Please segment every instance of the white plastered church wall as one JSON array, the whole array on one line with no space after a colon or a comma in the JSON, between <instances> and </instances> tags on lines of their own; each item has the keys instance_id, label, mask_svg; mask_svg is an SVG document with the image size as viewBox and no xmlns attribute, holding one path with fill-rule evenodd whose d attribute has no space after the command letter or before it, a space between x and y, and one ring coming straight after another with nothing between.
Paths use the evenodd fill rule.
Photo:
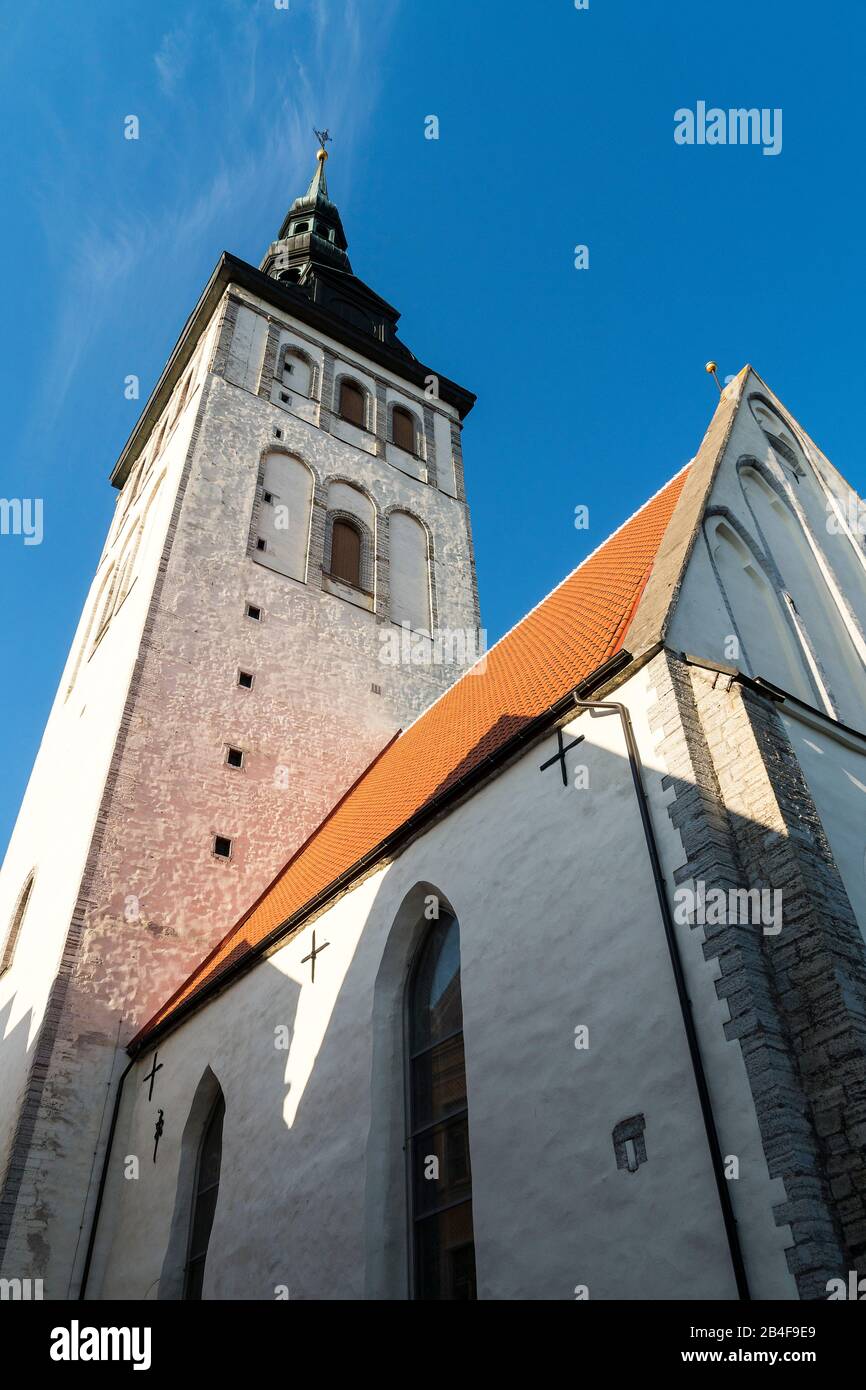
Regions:
<instances>
[{"instance_id":1,"label":"white plastered church wall","mask_svg":"<svg viewBox=\"0 0 866 1390\"><path fill-rule=\"evenodd\" d=\"M205 1281L205 1297L274 1298L280 1285L298 1298L406 1297L403 1076L399 1037L403 973L382 971L401 906L418 884L444 895L460 921L475 1236L480 1298L573 1298L576 1285L587 1284L591 1298L727 1298L735 1296L732 1270L673 979L618 718L582 715L565 732L586 738L569 756L569 787L563 787L558 768L538 770L555 745L548 737L410 845L391 866L376 873L162 1040L153 1103L142 1080L152 1057L142 1058L128 1078L99 1241L92 1297L142 1298L158 1291L176 1194L180 1139L198 1081L210 1065L226 1096L222 1180ZM748 1258L763 1296L789 1296L783 1234L773 1226L766 1170L742 1064L722 1034L723 1013L695 938L685 943L698 992L709 1001L708 1054L726 1142L751 1158L736 1197L739 1215L752 1222ZM681 862L645 712L655 699L649 673L640 673L616 694L632 709L666 868ZM613 1126L637 1113L646 1118L647 1161L633 1174L616 1166ZM151 1157L157 1105L166 1112L157 1164ZM321 954L313 985L308 962L313 925ZM141 1156L141 1178L124 1180L123 1159ZM288 1055L273 1045L279 1024L292 1032ZM575 1049L575 1028L589 1027L589 1050ZM589 787L571 786L580 764L588 768Z\"/></svg>"}]
</instances>

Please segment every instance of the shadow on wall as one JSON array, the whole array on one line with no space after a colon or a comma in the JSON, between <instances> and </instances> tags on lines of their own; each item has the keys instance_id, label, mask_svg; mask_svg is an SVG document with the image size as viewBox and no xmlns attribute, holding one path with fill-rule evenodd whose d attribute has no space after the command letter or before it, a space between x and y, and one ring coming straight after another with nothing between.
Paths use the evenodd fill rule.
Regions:
<instances>
[{"instance_id":1,"label":"shadow on wall","mask_svg":"<svg viewBox=\"0 0 866 1390\"><path fill-rule=\"evenodd\" d=\"M496 1127L509 1156L503 1170L537 1172L565 1133L597 1132L598 1170L574 1165L573 1192L559 1192L555 1221L545 1203L550 1234L570 1229L576 1267L592 1241L579 1221L632 1166L619 1163L612 1138L616 1126L642 1117L646 1076L662 1072L673 1114L686 1109L704 1169L709 1164L675 1006L661 923L642 921L639 941L627 913L615 929L623 842L604 833L613 824L645 863L645 903L655 902L628 764L622 757L587 743L567 757L568 787L556 762L545 771L538 815L575 818L575 836L535 834L525 886L513 870L526 858L526 820L500 824L480 863L478 846L457 839L449 843L454 873L437 875L460 899L451 902L437 882L417 881L393 908L402 860L385 871L310 1063L296 1052L295 1021L304 990L269 961L266 997L283 1001L292 1021L289 1055L270 1070L269 1101L259 1065L256 1105L240 1104L245 1123L232 1126L233 1102L251 1082L251 1037L259 1033L272 1048L270 1013L232 1043L236 1074L219 1076L228 1104L222 1180L205 1293L208 1298L273 1298L281 1286L293 1297L396 1299L408 1297L404 1077L404 998L411 962L430 924L423 909L432 895L461 922L465 991L477 1005L479 974L491 970L488 1012L466 1020L470 1138L476 1125L481 1146ZM820 1281L840 1273L830 1249L846 1250L829 1186L841 1159L864 1163L863 1147L843 1128L832 1156L818 1137L815 1118L840 1075L807 1070L814 1039L802 1029L804 1018L817 1029L827 1017L827 990L803 986L796 1000L780 988L792 956L812 958L820 933L846 939L852 986L862 993L866 958L853 913L831 921L817 917L812 903L776 932L774 917L761 924L702 922L703 958L722 964L715 992L731 1009L703 1021L748 1052L755 1077L765 1057L790 1105L755 1103L769 1174L787 1181L789 1196L805 1183L820 1207L825 1242L813 1268L803 1268L805 1229L795 1203L777 1208L776 1223L792 1225L801 1297L819 1297ZM677 867L679 884L700 878L708 890L772 889L767 825L724 813L725 828L713 850L704 839L693 862ZM595 1112L574 1088L573 1073L542 1065L574 1018L577 999L617 1049L620 1089ZM531 1123L512 1124L506 1112L521 1113L527 1097L509 1095L508 1070L515 1051L536 1062ZM788 846L811 887L835 868L828 845L799 841ZM524 932L490 937L489 922L508 918L507 894L538 893L540 883L548 894L523 913ZM528 930L533 931L534 957L554 961L543 978L545 1005L540 1009L538 990L515 988L496 996L496 979L540 979L537 962L526 975ZM673 822L693 804L698 788L682 778L666 777ZM649 1162L677 1139L674 1124L658 1126L658 1107L648 1118ZM473 1097L473 1084L499 1047L502 1079L494 1100L485 1085ZM482 869L484 913L466 907L467 879ZM574 771L577 760L590 767L586 804L575 801ZM485 1262L522 1258L504 1248L479 1252L481 1277ZM647 996L641 980L653 966L668 985ZM684 1211L680 1260L703 1233L689 1232ZM840 997L835 1022L840 1037L853 1026ZM547 739L527 756L539 767L554 750ZM496 730L464 762L468 769L488 750ZM686 1290L692 1277L685 1265L668 1277ZM505 1189L483 1196L488 1208L510 1199ZM303 1076L300 1099L284 1079L293 1073ZM364 1268L347 1265L346 1252L363 1252ZM617 1197L626 1205L637 1189L620 1184ZM601 959L601 940L614 943L608 964ZM524 722L517 716L502 723L511 733ZM620 1261L624 1270L639 1253L629 1250ZM560 1159L551 1171L555 1186L562 1176ZM327 918L319 918L320 947ZM851 1246L840 1260L858 1258Z\"/></svg>"},{"instance_id":2,"label":"shadow on wall","mask_svg":"<svg viewBox=\"0 0 866 1390\"><path fill-rule=\"evenodd\" d=\"M13 994L0 1009L0 1113L9 1118L7 1126L0 1136L0 1193L7 1200L16 1198L21 1175L12 1174L8 1167L16 1135L20 1126L25 1123L19 1115L28 1083L30 1067L29 1054L35 1049L37 1038L29 1041L33 1013L29 1008L10 1029L9 1023L14 1011L17 995ZM7 1278L26 1277L31 1271L18 1271L4 1264L3 1228L0 1228L0 1269ZM36 1230L29 1237L31 1251L38 1254L41 1238Z\"/></svg>"},{"instance_id":3,"label":"shadow on wall","mask_svg":"<svg viewBox=\"0 0 866 1390\"><path fill-rule=\"evenodd\" d=\"M411 964L431 924L424 910L431 896L460 922L471 1152L485 1178L475 1195L484 1242L477 1248L480 1296L497 1298L501 1270L525 1298L552 1296L537 1281L558 1290L603 1258L625 1297L704 1297L694 1271L719 1244L709 1161L629 766L624 757L588 740L566 755L567 786L562 778L552 735L484 790L485 822L475 801L441 822L384 871L342 978L330 984L328 952L310 983L307 931L279 957L264 960L232 990L256 1002L254 1015L230 1009L231 993L207 1005L201 1018L225 1008L212 1056L203 1052L214 1032L190 1019L169 1044L186 1052L202 1045L198 1091L185 1125L172 1229L159 1281L159 1297L180 1296L197 1144L218 1083L226 1102L219 1193L203 1286L206 1299L325 1299L401 1299L409 1296L407 1218L404 1000ZM713 833L698 840L693 859L676 868L679 885L701 878L709 889L775 888L768 874L798 871L809 890L777 933L725 921L702 924L703 946L690 950L688 924L679 926L680 946L698 970L701 958L720 961L720 979L706 972L701 1023L747 1054L767 1168L787 1182L790 1201L775 1212L777 1224L790 1224L797 1244L792 1261L803 1297L819 1297L820 1280L842 1274L859 1256L840 1226L829 1188L841 1165L866 1167L849 1106L832 1151L817 1134L833 1096L866 1053L850 999L866 1001L866 953L852 911L821 919L815 906L835 865L821 835L780 837L777 828L727 813L704 787L645 769L646 781L678 827L706 800ZM609 1074L575 1083L572 1031L588 1017ZM852 1044L846 1058L822 1069L809 1066L829 1011L839 1045ZM672 1201L682 1220L660 1255L647 1228ZM503 719L464 761L468 770L526 719ZM614 1145L617 1127L645 1116L640 1141L621 1164ZM709 1196L699 1215L692 1191L672 1192L670 1173L686 1171ZM782 987L793 958L814 964L821 966L793 992ZM818 1213L806 1219L792 1194L807 1188ZM712 987L732 1011L706 1014ZM122 1184L121 1202L142 1201L137 1184ZM323 916L316 923L320 950L334 926ZM805 1258L817 1224L821 1234L813 1266ZM285 1028L287 1048L274 1048L274 1027ZM731 1275L722 1253L716 1287ZM430 878L412 882L413 865L428 870ZM586 787L577 785L577 764L589 771ZM775 1081L766 1104L766 1062Z\"/></svg>"}]
</instances>

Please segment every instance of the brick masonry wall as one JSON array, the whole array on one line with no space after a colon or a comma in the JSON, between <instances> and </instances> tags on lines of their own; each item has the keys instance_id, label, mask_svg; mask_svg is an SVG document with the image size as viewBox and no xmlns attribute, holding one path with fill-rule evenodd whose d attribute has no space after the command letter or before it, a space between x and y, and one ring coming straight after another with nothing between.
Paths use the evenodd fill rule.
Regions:
<instances>
[{"instance_id":1,"label":"brick masonry wall","mask_svg":"<svg viewBox=\"0 0 866 1390\"><path fill-rule=\"evenodd\" d=\"M678 884L702 880L708 889L768 888L782 891L782 930L775 937L749 925L706 925L704 955L720 967L716 990L730 1008L725 1037L741 1046L770 1175L782 1179L788 1199L773 1211L777 1225L789 1224L794 1241L786 1256L802 1298L827 1298L827 1281L866 1268L866 949L793 748L771 700L722 675L691 666L667 653L658 659L657 704L650 721L664 732L659 747L675 794L668 810L688 856L675 875Z\"/></svg>"}]
</instances>

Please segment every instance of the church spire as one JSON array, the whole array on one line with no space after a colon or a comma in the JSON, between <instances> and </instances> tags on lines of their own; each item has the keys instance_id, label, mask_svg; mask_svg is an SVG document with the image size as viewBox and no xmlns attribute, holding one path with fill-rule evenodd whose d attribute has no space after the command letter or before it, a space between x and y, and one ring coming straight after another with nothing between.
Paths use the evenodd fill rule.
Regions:
<instances>
[{"instance_id":1,"label":"church spire","mask_svg":"<svg viewBox=\"0 0 866 1390\"><path fill-rule=\"evenodd\" d=\"M412 356L395 335L399 312L355 275L348 256L348 244L339 212L329 193L326 171L330 133L325 130L314 132L319 143L316 158L316 168L306 192L293 201L281 225L277 240L271 243L259 268L275 280L295 287L324 311L357 332L368 334L405 356Z\"/></svg>"},{"instance_id":2,"label":"church spire","mask_svg":"<svg viewBox=\"0 0 866 1390\"><path fill-rule=\"evenodd\" d=\"M329 201L325 167L328 156L326 145L331 139L328 130L323 131L313 130L320 143L320 147L317 153L317 167L305 196L305 201L318 201L320 197L325 201Z\"/></svg>"},{"instance_id":3,"label":"church spire","mask_svg":"<svg viewBox=\"0 0 866 1390\"><path fill-rule=\"evenodd\" d=\"M347 252L347 241L338 210L329 195L325 167L328 157L326 146L331 138L328 131L314 131L320 144L316 158L316 168L306 193L294 200L282 224L277 241L271 244L261 266L263 270L277 279L305 285L316 268L332 268L351 275L352 271Z\"/></svg>"}]
</instances>

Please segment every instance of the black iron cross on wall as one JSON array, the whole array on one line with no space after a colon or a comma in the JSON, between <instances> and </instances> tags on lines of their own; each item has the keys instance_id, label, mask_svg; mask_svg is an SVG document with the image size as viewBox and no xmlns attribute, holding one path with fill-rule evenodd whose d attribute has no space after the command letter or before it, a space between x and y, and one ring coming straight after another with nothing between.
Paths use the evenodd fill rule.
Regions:
<instances>
[{"instance_id":1,"label":"black iron cross on wall","mask_svg":"<svg viewBox=\"0 0 866 1390\"><path fill-rule=\"evenodd\" d=\"M163 1068L163 1064L157 1064L158 1051L154 1053L153 1064L151 1071L143 1078L143 1084L149 1081L150 1085L149 1087L148 1102L152 1100L153 1089L156 1073Z\"/></svg>"},{"instance_id":2,"label":"black iron cross on wall","mask_svg":"<svg viewBox=\"0 0 866 1390\"><path fill-rule=\"evenodd\" d=\"M315 963L317 955L321 953L331 943L325 943L319 947L316 946L315 929L312 934L312 949L310 953L302 959L302 963L311 962L311 984L315 979Z\"/></svg>"},{"instance_id":3,"label":"black iron cross on wall","mask_svg":"<svg viewBox=\"0 0 866 1390\"><path fill-rule=\"evenodd\" d=\"M568 786L566 762L566 753L582 742L585 736L581 735L565 746L563 740L562 729L558 727L557 732L558 751L554 756L542 764L539 770L544 771L556 763L560 763L563 785Z\"/></svg>"}]
</instances>

